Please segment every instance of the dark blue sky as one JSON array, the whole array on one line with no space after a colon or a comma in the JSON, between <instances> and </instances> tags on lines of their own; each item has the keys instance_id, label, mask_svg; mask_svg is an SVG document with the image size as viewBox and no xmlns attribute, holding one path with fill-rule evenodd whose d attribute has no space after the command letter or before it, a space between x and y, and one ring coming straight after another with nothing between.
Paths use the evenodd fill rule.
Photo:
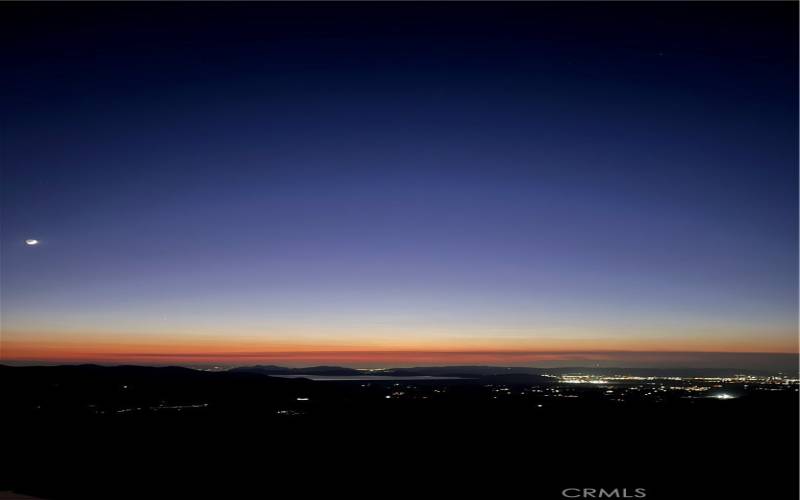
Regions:
<instances>
[{"instance_id":1,"label":"dark blue sky","mask_svg":"<svg viewBox=\"0 0 800 500\"><path fill-rule=\"evenodd\" d=\"M3 6L2 298L4 338L29 356L67 345L171 345L172 353L196 345L299 348L466 349L582 349L792 351L797 349L797 3L668 3L338 4L20 4ZM41 239L38 247L24 246L25 238Z\"/></svg>"}]
</instances>

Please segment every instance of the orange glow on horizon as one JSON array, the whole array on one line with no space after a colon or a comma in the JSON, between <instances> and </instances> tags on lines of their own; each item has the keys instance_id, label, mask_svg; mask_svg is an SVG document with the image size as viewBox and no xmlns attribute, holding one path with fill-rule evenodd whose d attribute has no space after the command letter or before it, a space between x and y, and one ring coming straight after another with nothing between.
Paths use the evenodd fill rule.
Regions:
<instances>
[{"instance_id":1,"label":"orange glow on horizon","mask_svg":"<svg viewBox=\"0 0 800 500\"><path fill-rule=\"evenodd\" d=\"M179 364L236 364L281 363L291 365L336 364L358 366L378 366L420 364L515 364L545 362L572 362L611 361L630 358L643 362L657 362L680 355L723 353L732 354L797 354L797 346L757 346L746 344L725 346L699 343L684 345L607 342L542 342L542 347L536 348L526 345L492 345L487 342L467 347L463 345L423 345L415 347L403 346L293 344L283 343L225 343L219 340L208 340L191 344L165 341L154 343L35 341L3 341L0 345L0 362L102 363Z\"/></svg>"}]
</instances>

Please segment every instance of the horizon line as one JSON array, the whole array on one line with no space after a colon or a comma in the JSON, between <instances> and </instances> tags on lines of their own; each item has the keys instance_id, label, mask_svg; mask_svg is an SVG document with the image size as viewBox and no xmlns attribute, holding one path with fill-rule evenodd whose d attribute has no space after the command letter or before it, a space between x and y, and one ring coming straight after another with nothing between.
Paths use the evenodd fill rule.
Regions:
<instances>
[{"instance_id":1,"label":"horizon line","mask_svg":"<svg viewBox=\"0 0 800 500\"><path fill-rule=\"evenodd\" d=\"M181 353L157 352L96 353L76 352L51 352L49 356L37 356L30 353L9 357L0 355L0 363L19 365L94 364L117 365L184 366L223 366L227 367L266 364L297 368L323 365L356 368L394 368L422 366L498 366L544 368L583 366L633 368L704 368L796 370L800 363L799 352L686 351L584 350L454 350L443 351L421 350L359 350L337 351L321 350L317 351L195 352Z\"/></svg>"}]
</instances>

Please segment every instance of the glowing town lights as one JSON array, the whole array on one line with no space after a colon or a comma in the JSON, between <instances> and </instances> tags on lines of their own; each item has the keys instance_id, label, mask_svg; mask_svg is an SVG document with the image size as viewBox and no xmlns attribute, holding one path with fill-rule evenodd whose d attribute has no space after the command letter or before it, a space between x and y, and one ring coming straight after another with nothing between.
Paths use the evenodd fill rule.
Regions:
<instances>
[{"instance_id":1,"label":"glowing town lights","mask_svg":"<svg viewBox=\"0 0 800 500\"><path fill-rule=\"evenodd\" d=\"M732 399L735 397L731 395L726 393L722 393L712 396L717 399L724 400Z\"/></svg>"}]
</instances>

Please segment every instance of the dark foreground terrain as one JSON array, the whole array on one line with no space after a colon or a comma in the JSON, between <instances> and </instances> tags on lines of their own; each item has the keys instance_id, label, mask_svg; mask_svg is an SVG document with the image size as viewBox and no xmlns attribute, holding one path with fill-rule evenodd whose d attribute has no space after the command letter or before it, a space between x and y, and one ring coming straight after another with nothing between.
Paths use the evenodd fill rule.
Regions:
<instances>
[{"instance_id":1,"label":"dark foreground terrain","mask_svg":"<svg viewBox=\"0 0 800 500\"><path fill-rule=\"evenodd\" d=\"M0 488L51 499L249 498L310 497L372 498L376 497L449 498L461 497L563 499L587 487L585 498L635 498L640 487L650 499L738 498L795 500L798 496L798 396L796 383L648 378L577 383L533 373L479 373L463 379L317 381L271 377L255 370L211 372L174 368L73 366L16 368L0 366L4 414L3 457Z\"/></svg>"}]
</instances>

